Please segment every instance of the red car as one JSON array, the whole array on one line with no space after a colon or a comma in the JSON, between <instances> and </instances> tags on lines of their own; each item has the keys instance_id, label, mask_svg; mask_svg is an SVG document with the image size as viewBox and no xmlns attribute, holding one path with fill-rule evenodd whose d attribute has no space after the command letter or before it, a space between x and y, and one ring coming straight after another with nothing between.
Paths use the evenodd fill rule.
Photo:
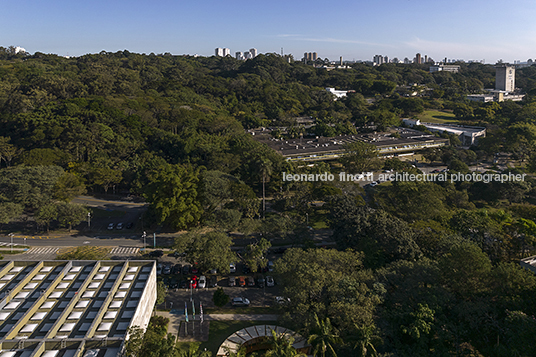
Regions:
<instances>
[{"instance_id":1,"label":"red car","mask_svg":"<svg viewBox=\"0 0 536 357\"><path fill-rule=\"evenodd\" d=\"M246 286L246 284L245 277L239 277L238 280L238 285L241 287Z\"/></svg>"},{"instance_id":2,"label":"red car","mask_svg":"<svg viewBox=\"0 0 536 357\"><path fill-rule=\"evenodd\" d=\"M197 279L197 275L196 277L195 275L191 277L190 284L190 288L194 289L197 288L198 283Z\"/></svg>"}]
</instances>

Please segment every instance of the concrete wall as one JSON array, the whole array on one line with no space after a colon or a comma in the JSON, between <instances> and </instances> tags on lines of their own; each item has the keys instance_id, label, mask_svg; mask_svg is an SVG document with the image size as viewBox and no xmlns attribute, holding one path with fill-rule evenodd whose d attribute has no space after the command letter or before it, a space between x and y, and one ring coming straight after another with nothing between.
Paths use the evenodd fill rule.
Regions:
<instances>
[{"instance_id":1,"label":"concrete wall","mask_svg":"<svg viewBox=\"0 0 536 357\"><path fill-rule=\"evenodd\" d=\"M157 296L156 262L154 263L151 271L148 278L142 295L135 313L132 319L129 327L138 326L144 330L145 330L148 324L150 319L156 302Z\"/></svg>"}]
</instances>

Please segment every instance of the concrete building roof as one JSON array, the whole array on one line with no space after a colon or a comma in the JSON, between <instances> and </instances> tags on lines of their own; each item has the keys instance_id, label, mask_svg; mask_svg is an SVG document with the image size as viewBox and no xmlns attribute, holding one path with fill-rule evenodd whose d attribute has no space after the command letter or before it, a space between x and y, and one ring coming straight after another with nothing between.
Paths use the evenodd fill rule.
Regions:
<instances>
[{"instance_id":1,"label":"concrete building roof","mask_svg":"<svg viewBox=\"0 0 536 357\"><path fill-rule=\"evenodd\" d=\"M127 338L127 328L134 326L146 327L156 300L156 268L153 261L6 261L0 263L0 280L5 283L0 289L0 357L13 352L16 357L27 354L33 356L83 356L91 350L98 351L95 355L116 356Z\"/></svg>"}]
</instances>

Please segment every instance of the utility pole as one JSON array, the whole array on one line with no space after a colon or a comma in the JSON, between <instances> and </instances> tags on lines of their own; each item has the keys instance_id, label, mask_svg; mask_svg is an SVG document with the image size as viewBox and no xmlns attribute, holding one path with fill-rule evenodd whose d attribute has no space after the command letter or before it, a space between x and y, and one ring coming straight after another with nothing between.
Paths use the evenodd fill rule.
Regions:
<instances>
[{"instance_id":1,"label":"utility pole","mask_svg":"<svg viewBox=\"0 0 536 357\"><path fill-rule=\"evenodd\" d=\"M89 211L87 216L88 218L88 230L92 229L91 228L90 223L91 225L91 214Z\"/></svg>"},{"instance_id":2,"label":"utility pole","mask_svg":"<svg viewBox=\"0 0 536 357\"><path fill-rule=\"evenodd\" d=\"M144 230L142 237L144 241L144 253L146 249L146 233Z\"/></svg>"}]
</instances>

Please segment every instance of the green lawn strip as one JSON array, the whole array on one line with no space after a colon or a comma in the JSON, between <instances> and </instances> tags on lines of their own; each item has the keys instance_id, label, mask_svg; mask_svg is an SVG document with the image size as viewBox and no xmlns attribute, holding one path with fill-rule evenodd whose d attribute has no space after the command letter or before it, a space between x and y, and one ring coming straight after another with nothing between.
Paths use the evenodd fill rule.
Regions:
<instances>
[{"instance_id":1,"label":"green lawn strip","mask_svg":"<svg viewBox=\"0 0 536 357\"><path fill-rule=\"evenodd\" d=\"M275 307L239 307L230 309L228 308L207 308L204 312L207 314L277 314L281 312Z\"/></svg>"},{"instance_id":2,"label":"green lawn strip","mask_svg":"<svg viewBox=\"0 0 536 357\"><path fill-rule=\"evenodd\" d=\"M213 353L213 356L215 356L220 346L225 340L228 337L235 332L242 329L250 326L259 325L277 325L277 321L226 321L210 321L209 336L209 341L201 343L200 348L202 351L205 348Z\"/></svg>"},{"instance_id":3,"label":"green lawn strip","mask_svg":"<svg viewBox=\"0 0 536 357\"><path fill-rule=\"evenodd\" d=\"M434 110L427 110L423 112L425 113L420 114L418 117L422 122L439 123L439 124L444 123L450 123L454 124L459 122L455 119L455 115L449 112L445 112Z\"/></svg>"}]
</instances>

